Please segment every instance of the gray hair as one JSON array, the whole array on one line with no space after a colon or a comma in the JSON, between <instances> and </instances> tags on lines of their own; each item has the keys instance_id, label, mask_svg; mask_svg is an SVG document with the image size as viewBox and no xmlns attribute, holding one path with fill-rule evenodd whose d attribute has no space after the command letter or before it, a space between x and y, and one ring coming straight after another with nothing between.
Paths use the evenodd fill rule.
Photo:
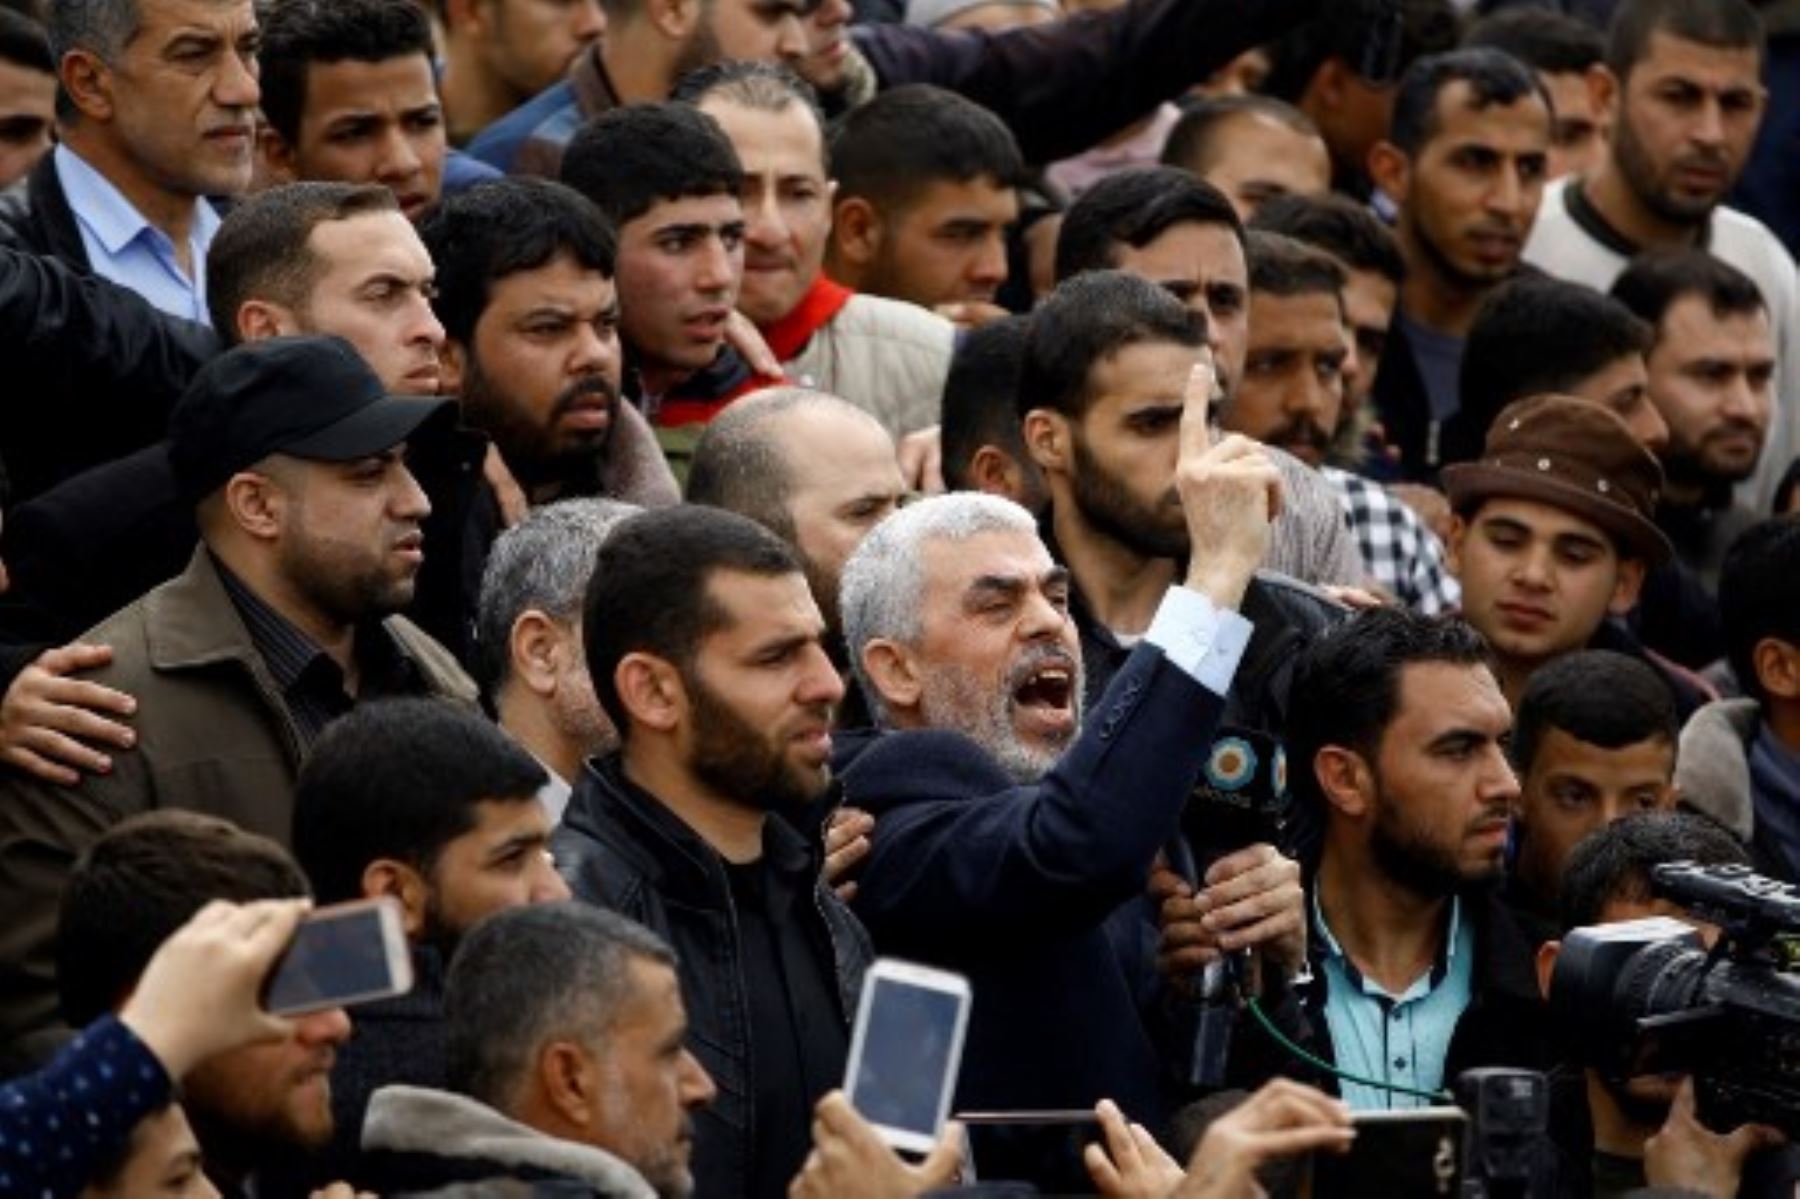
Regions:
<instances>
[{"instance_id":1,"label":"gray hair","mask_svg":"<svg viewBox=\"0 0 1800 1199\"><path fill-rule=\"evenodd\" d=\"M695 446L688 473L686 500L691 503L728 510L756 521L792 545L797 537L788 503L792 488L792 474L780 421L786 415L810 408L824 408L878 421L858 407L834 395L805 387L787 386L765 389L732 403L707 425Z\"/></svg>"},{"instance_id":2,"label":"gray hair","mask_svg":"<svg viewBox=\"0 0 1800 1199\"><path fill-rule=\"evenodd\" d=\"M445 1001L447 1086L503 1113L512 1112L546 1042L571 1039L600 1054L620 1008L635 993L628 968L634 960L648 960L674 967L677 959L668 944L651 931L611 911L578 900L505 909L483 921L463 939L448 972Z\"/></svg>"},{"instance_id":3,"label":"gray hair","mask_svg":"<svg viewBox=\"0 0 1800 1199\"><path fill-rule=\"evenodd\" d=\"M567 500L531 510L519 524L505 531L493 545L482 575L471 668L477 682L491 699L511 675L511 631L520 614L534 608L563 623L577 624L600 546L618 523L640 510L637 506L604 497Z\"/></svg>"},{"instance_id":4,"label":"gray hair","mask_svg":"<svg viewBox=\"0 0 1800 1199\"><path fill-rule=\"evenodd\" d=\"M921 638L924 597L923 555L927 542L962 542L982 534L1004 532L1037 535L1037 525L1028 511L1010 500L979 492L959 492L922 499L889 515L866 536L844 565L840 590L840 605L845 638L855 673L877 723L885 722L885 707L863 664L862 652L871 640L882 639L912 646Z\"/></svg>"},{"instance_id":5,"label":"gray hair","mask_svg":"<svg viewBox=\"0 0 1800 1199\"><path fill-rule=\"evenodd\" d=\"M48 8L46 28L54 60L59 64L65 55L74 50L87 50L108 63L114 62L138 31L141 17L138 0L52 0Z\"/></svg>"}]
</instances>

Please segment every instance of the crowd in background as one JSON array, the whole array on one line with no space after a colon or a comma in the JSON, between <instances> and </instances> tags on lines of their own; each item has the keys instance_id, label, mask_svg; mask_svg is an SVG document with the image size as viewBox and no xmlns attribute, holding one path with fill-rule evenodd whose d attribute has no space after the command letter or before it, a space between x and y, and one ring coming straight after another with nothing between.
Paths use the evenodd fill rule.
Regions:
<instances>
[{"instance_id":1,"label":"crowd in background","mask_svg":"<svg viewBox=\"0 0 1800 1199\"><path fill-rule=\"evenodd\" d=\"M897 1154L841 1091L863 977L878 954L956 970L973 992L953 1111L1094 1111L1080 1185L1113 1197L1304 1194L1309 1157L1351 1150L1357 1112L1438 1104L1466 1069L1543 1071L1552 1112L1532 1195L1791 1194L1800 1166L1776 1128L1719 1126L1684 1078L1621 1075L1549 1016L1560 942L1574 928L1679 912L1650 883L1658 863L1734 864L1800 884L1800 3L1759 0L0 0L0 1078L0 1195L568 1195L881 1199L953 1190L1060 1194L1055 1130L946 1131L928 1157ZM381 896L398 904L415 978L406 995L283 1019L263 1010L263 983L310 906Z\"/></svg>"}]
</instances>

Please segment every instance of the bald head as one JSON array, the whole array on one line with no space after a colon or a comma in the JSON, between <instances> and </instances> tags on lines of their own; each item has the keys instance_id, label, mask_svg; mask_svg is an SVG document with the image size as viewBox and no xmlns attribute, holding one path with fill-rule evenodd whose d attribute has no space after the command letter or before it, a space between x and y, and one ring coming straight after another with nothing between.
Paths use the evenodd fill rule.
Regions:
<instances>
[{"instance_id":1,"label":"bald head","mask_svg":"<svg viewBox=\"0 0 1800 1199\"><path fill-rule=\"evenodd\" d=\"M739 513L765 526L799 550L818 604L833 628L837 627L837 586L843 563L870 528L897 506L904 489L891 437L874 417L839 398L813 390L789 387L766 390L733 403L706 428L695 449L688 480L687 500Z\"/></svg>"}]
</instances>

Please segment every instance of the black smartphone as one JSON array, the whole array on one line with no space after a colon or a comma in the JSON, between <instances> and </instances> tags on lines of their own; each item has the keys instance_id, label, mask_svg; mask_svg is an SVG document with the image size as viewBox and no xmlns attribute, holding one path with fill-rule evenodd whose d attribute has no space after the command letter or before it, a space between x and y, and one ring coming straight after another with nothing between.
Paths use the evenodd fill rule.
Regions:
<instances>
[{"instance_id":1,"label":"black smartphone","mask_svg":"<svg viewBox=\"0 0 1800 1199\"><path fill-rule=\"evenodd\" d=\"M1028 1182L1043 1196L1086 1196L1098 1194L1082 1158L1086 1145L1101 1142L1102 1131L1097 1115L1090 1109L960 1112L954 1118L964 1124L974 1176L984 1182Z\"/></svg>"},{"instance_id":2,"label":"black smartphone","mask_svg":"<svg viewBox=\"0 0 1800 1199\"><path fill-rule=\"evenodd\" d=\"M1453 1199L1460 1194L1467 1116L1461 1108L1444 1106L1355 1112L1351 1118L1357 1134L1350 1150L1345 1154L1315 1153L1312 1159L1314 1199L1440 1199Z\"/></svg>"}]
</instances>

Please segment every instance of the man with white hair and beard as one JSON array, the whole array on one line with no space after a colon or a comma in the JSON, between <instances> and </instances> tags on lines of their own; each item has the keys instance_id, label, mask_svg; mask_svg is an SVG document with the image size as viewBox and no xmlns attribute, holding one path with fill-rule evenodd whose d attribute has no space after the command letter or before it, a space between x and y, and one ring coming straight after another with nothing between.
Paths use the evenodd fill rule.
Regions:
<instances>
[{"instance_id":1,"label":"man with white hair and beard","mask_svg":"<svg viewBox=\"0 0 1800 1199\"><path fill-rule=\"evenodd\" d=\"M1069 610L1069 572L1053 561L1026 510L997 497L962 493L920 501L888 518L865 539L845 568L841 605L853 663L880 723L892 730L858 755L843 775L847 798L877 816L854 907L883 952L941 964L969 974L975 993L957 1102L968 1108L1076 1108L1113 1098L1130 1118L1156 1129L1180 1099L1169 1064L1185 1060L1159 1019L1145 883L1160 848L1177 839L1182 810L1198 779L1251 626L1235 610L1262 555L1280 495L1277 470L1254 443L1236 436L1211 445L1205 416L1213 381L1209 360L1192 372L1183 409L1177 483L1194 549L1184 583L1170 589L1149 629L1083 724L1081 647ZM1223 857L1203 894L1224 949L1259 948L1273 982L1304 955L1298 868L1265 845ZM985 1159L981 1168L991 1178L1031 1165Z\"/></svg>"}]
</instances>

